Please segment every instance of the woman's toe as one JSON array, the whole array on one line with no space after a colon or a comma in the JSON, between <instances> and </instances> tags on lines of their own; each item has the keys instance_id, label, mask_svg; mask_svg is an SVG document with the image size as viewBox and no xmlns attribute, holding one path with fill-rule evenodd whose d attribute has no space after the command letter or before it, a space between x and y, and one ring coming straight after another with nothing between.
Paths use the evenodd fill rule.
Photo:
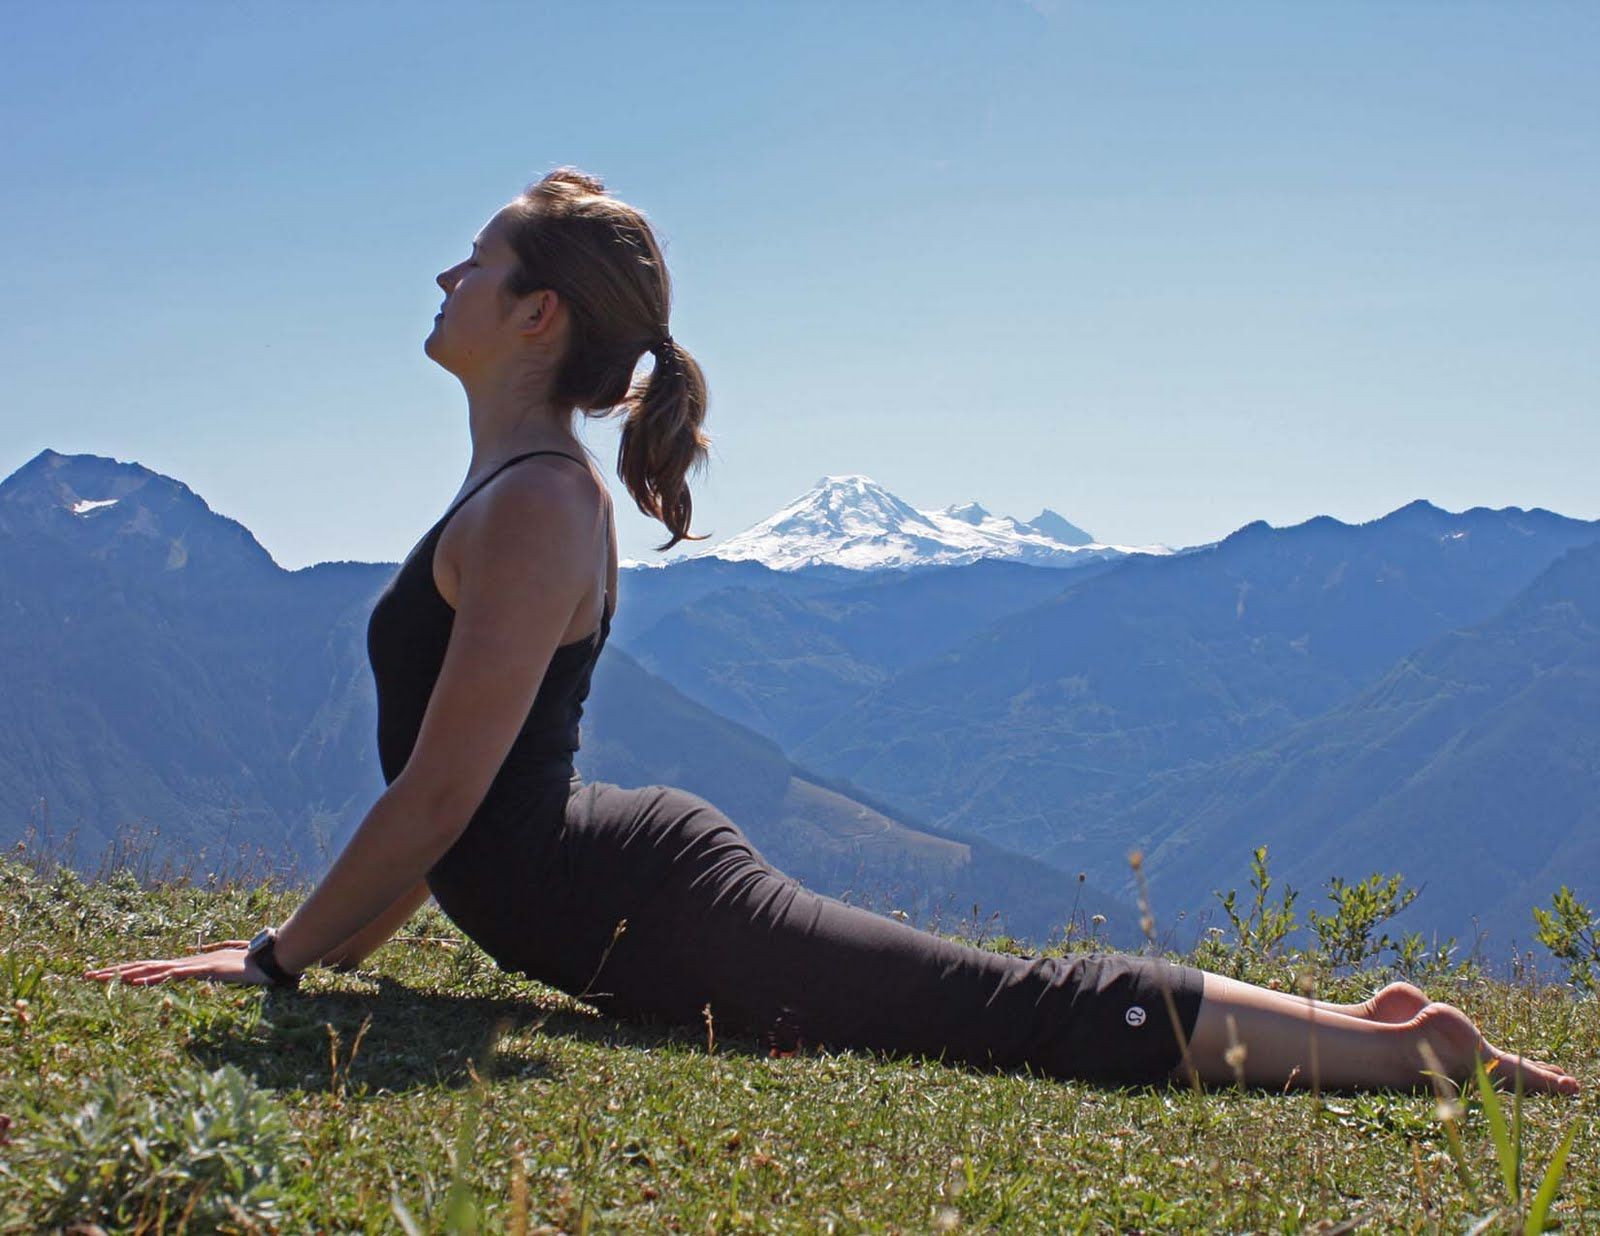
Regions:
<instances>
[{"instance_id":1,"label":"woman's toe","mask_svg":"<svg viewBox=\"0 0 1600 1236\"><path fill-rule=\"evenodd\" d=\"M1507 1085L1513 1085L1516 1074L1520 1072L1523 1082L1524 1089L1539 1092L1574 1094L1578 1088L1577 1081L1558 1067L1505 1052L1497 1052L1498 1067L1495 1071L1496 1075L1504 1077Z\"/></svg>"}]
</instances>

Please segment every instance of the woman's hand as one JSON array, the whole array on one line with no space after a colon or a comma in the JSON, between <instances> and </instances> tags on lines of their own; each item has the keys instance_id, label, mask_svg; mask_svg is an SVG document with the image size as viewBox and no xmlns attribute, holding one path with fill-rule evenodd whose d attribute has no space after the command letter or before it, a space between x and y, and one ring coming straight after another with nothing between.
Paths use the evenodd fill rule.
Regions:
<instances>
[{"instance_id":1,"label":"woman's hand","mask_svg":"<svg viewBox=\"0 0 1600 1236\"><path fill-rule=\"evenodd\" d=\"M131 985L150 985L173 979L201 979L242 984L270 985L271 980L247 957L248 941L228 941L202 947L207 950L183 958L127 962L85 971L83 977L108 982L116 977Z\"/></svg>"}]
</instances>

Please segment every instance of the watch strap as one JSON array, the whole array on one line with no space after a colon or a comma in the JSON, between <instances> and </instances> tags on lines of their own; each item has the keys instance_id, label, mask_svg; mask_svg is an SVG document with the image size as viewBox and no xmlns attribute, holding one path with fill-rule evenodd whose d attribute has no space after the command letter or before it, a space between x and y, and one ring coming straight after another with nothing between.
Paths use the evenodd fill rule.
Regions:
<instances>
[{"instance_id":1,"label":"watch strap","mask_svg":"<svg viewBox=\"0 0 1600 1236\"><path fill-rule=\"evenodd\" d=\"M277 928L267 927L258 932L251 942L247 955L275 986L293 989L298 988L301 976L288 971L277 960L275 953Z\"/></svg>"}]
</instances>

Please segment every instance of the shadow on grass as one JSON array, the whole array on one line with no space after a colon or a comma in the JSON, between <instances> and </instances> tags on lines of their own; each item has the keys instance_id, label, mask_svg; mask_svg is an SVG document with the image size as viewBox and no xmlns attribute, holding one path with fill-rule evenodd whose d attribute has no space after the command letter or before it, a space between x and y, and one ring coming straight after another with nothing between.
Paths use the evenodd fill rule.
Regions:
<instances>
[{"instance_id":1,"label":"shadow on grass","mask_svg":"<svg viewBox=\"0 0 1600 1236\"><path fill-rule=\"evenodd\" d=\"M624 1020L595 1012L565 996L482 997L428 993L379 975L374 992L267 993L259 1022L247 1030L228 1020L193 1027L187 1049L209 1069L231 1063L267 1089L336 1092L364 1088L367 1093L468 1087L478 1075L556 1080L563 1065L540 1042L551 1036L625 1050L648 1050L668 1045L707 1047L705 1026ZM718 1029L715 1038L716 1053L766 1058L770 1050L755 1037Z\"/></svg>"},{"instance_id":2,"label":"shadow on grass","mask_svg":"<svg viewBox=\"0 0 1600 1236\"><path fill-rule=\"evenodd\" d=\"M267 993L260 1021L248 1029L227 1021L192 1029L187 1049L209 1069L231 1063L267 1089L337 1095L466 1089L476 1077L559 1082L569 1068L546 1041L559 1038L632 1053L669 1047L703 1054L708 1048L706 1025L609 1016L556 991L497 997L443 994L418 990L384 975L371 980L378 990L366 992ZM797 1043L780 1034L761 1034L714 1020L714 1048L716 1055L765 1060L775 1054L808 1056L841 1048ZM1168 1090L1168 1083L1087 1083L1107 1093ZM982 1074L1031 1072L1026 1068L951 1061L947 1067ZM905 1057L896 1052L856 1047L858 1053L881 1060ZM1060 1084L1061 1079L1034 1073L1040 1085ZM946 1063L913 1055L936 1068Z\"/></svg>"}]
</instances>

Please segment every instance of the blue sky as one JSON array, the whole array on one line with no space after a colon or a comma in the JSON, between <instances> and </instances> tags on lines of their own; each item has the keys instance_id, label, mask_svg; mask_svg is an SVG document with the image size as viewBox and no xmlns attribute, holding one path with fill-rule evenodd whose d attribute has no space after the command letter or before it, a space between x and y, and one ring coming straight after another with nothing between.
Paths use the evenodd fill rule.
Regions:
<instances>
[{"instance_id":1,"label":"blue sky","mask_svg":"<svg viewBox=\"0 0 1600 1236\"><path fill-rule=\"evenodd\" d=\"M133 459L184 480L291 568L328 559L399 560L455 493L468 459L464 397L420 351L440 296L432 277L459 258L484 220L528 181L562 163L593 171L657 223L675 279L674 333L709 373L713 464L696 486L697 529L722 538L766 516L828 473L863 472L924 509L972 499L1026 519L1047 505L1107 540L1183 545L1211 540L1250 520L1369 519L1421 495L1447 507L1522 505L1600 518L1600 233L1600 6L1571 3L1082 4L1044 0L837 4L410 4L19 4L6 8L10 52L0 94L10 306L0 320L0 475L47 447ZM615 479L623 556L648 557L662 530L635 514ZM596 422L584 434L604 462L615 459L615 425Z\"/></svg>"}]
</instances>

